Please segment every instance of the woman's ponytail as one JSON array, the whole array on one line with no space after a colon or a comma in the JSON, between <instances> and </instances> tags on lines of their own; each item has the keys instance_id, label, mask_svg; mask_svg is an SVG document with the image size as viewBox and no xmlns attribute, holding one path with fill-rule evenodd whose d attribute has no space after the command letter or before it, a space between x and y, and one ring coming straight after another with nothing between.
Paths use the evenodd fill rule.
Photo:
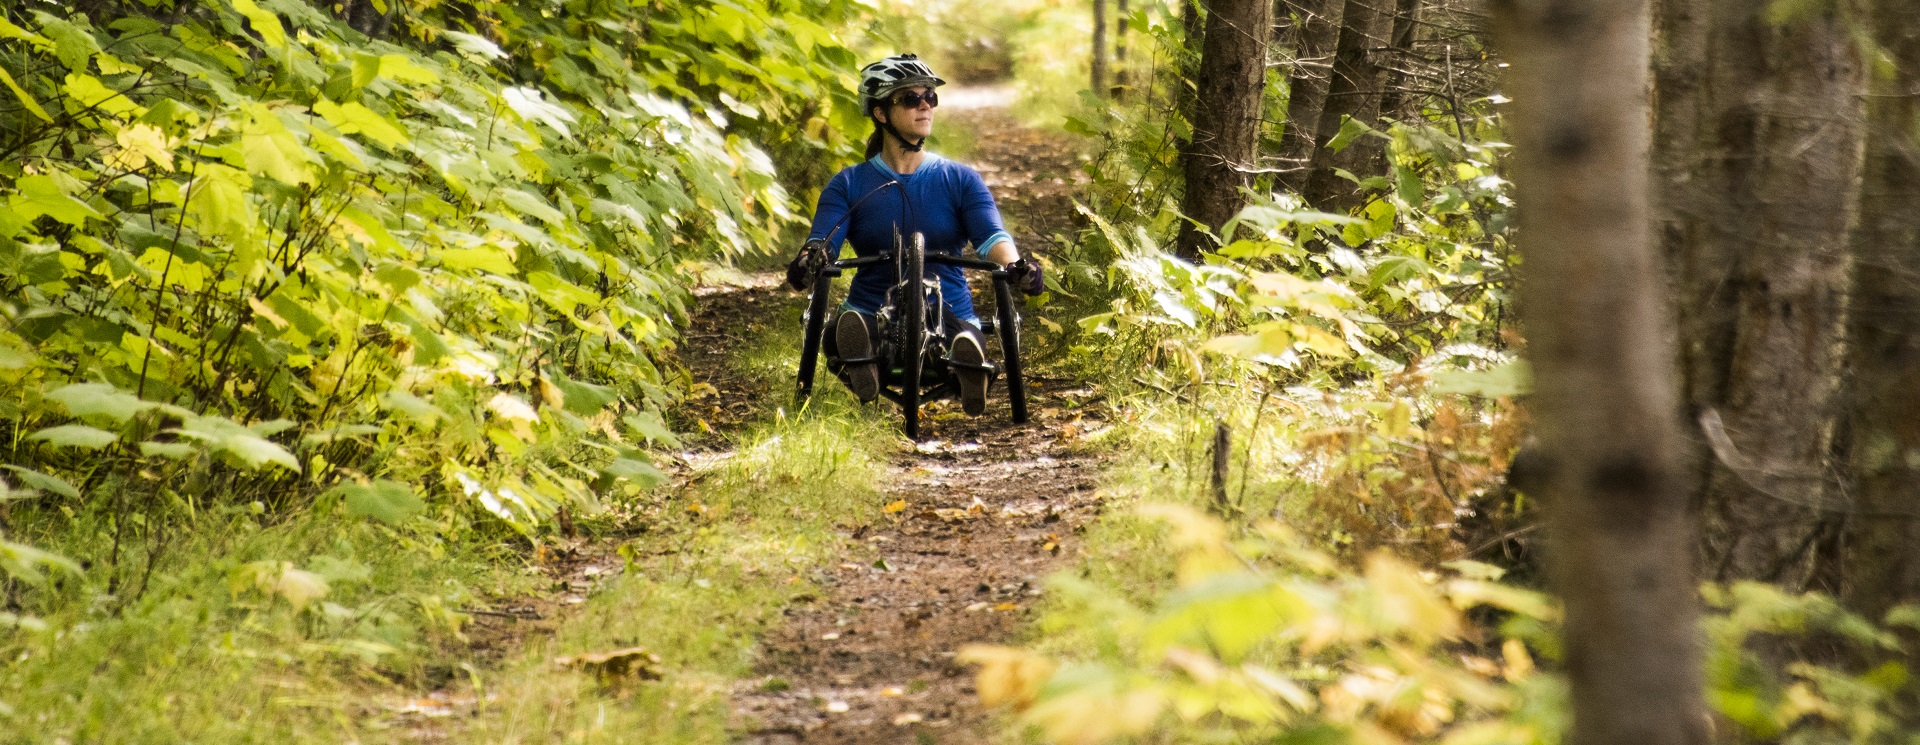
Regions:
<instances>
[{"instance_id":1,"label":"woman's ponytail","mask_svg":"<svg viewBox=\"0 0 1920 745\"><path fill-rule=\"evenodd\" d=\"M874 127L866 144L865 153L865 158L870 159L879 154L883 148L883 134L879 123L875 120Z\"/></svg>"}]
</instances>

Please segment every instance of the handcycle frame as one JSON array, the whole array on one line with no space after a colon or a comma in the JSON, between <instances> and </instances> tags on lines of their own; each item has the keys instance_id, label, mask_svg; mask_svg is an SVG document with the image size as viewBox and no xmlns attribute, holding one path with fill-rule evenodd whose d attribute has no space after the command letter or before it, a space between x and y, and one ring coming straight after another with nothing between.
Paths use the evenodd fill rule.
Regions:
<instances>
[{"instance_id":1,"label":"handcycle frame","mask_svg":"<svg viewBox=\"0 0 1920 745\"><path fill-rule=\"evenodd\" d=\"M904 241L896 229L893 249L869 256L822 261L815 272L803 321L804 331L796 393L802 401L811 395L822 345L832 280L850 268L893 262L900 280L887 293L887 302L876 315L880 328L880 343L872 358L841 360L843 364L879 363L881 375L880 395L903 407L903 428L909 440L920 438L920 403L955 393L952 383L943 379L927 387L922 373L938 347L928 322L930 316L939 321L938 301L930 309L926 302L929 292L939 299L938 281L925 277L925 265L946 265L990 273L997 307L994 319L981 321L981 332L998 336L1002 350L1002 364L985 363L977 366L951 360L951 353L936 360L948 367L971 367L1004 375L1014 423L1023 424L1028 421L1026 390L1020 358L1020 319L1008 270L991 261L925 252L923 235L917 232ZM903 291L912 285L916 291Z\"/></svg>"}]
</instances>

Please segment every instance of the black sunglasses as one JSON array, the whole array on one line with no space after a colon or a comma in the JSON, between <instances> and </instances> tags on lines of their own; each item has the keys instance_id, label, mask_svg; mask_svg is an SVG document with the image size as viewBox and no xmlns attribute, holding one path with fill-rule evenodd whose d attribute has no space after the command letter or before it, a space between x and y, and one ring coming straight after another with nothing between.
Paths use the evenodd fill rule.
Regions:
<instances>
[{"instance_id":1,"label":"black sunglasses","mask_svg":"<svg viewBox=\"0 0 1920 745\"><path fill-rule=\"evenodd\" d=\"M930 108L935 108L939 105L937 92L930 90L923 93L909 91L901 94L894 99L895 105L909 109L917 109L923 102Z\"/></svg>"}]
</instances>

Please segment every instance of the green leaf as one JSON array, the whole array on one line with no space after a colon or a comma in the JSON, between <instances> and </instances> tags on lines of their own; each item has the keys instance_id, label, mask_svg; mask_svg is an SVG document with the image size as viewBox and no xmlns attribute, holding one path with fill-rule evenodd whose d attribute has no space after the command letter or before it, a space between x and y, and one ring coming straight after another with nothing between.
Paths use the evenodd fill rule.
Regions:
<instances>
[{"instance_id":1,"label":"green leaf","mask_svg":"<svg viewBox=\"0 0 1920 745\"><path fill-rule=\"evenodd\" d=\"M269 465L278 465L297 473L302 470L294 456L277 444L265 439L260 432L219 416L189 416L184 418L182 426L168 431L204 443L209 449L229 454L248 467L257 469ZM266 431L272 431L280 426L278 420L255 425Z\"/></svg>"},{"instance_id":2,"label":"green leaf","mask_svg":"<svg viewBox=\"0 0 1920 745\"><path fill-rule=\"evenodd\" d=\"M51 40L42 35L31 32L11 22L4 17L0 17L0 38L11 38L26 41L38 49L44 51L52 48L54 44Z\"/></svg>"},{"instance_id":3,"label":"green leaf","mask_svg":"<svg viewBox=\"0 0 1920 745\"><path fill-rule=\"evenodd\" d=\"M621 420L648 441L670 447L678 447L682 444L655 411L645 411L628 415Z\"/></svg>"},{"instance_id":4,"label":"green leaf","mask_svg":"<svg viewBox=\"0 0 1920 745\"><path fill-rule=\"evenodd\" d=\"M392 121L359 103L337 104L322 98L313 106L314 110L343 133L364 135L389 150L409 141L407 135Z\"/></svg>"},{"instance_id":5,"label":"green leaf","mask_svg":"<svg viewBox=\"0 0 1920 745\"><path fill-rule=\"evenodd\" d=\"M52 123L53 119L29 93L21 87L4 67L0 67L0 81L18 97L29 111L45 122ZM5 22L1 18L0 22Z\"/></svg>"},{"instance_id":6,"label":"green leaf","mask_svg":"<svg viewBox=\"0 0 1920 745\"><path fill-rule=\"evenodd\" d=\"M379 75L399 81L427 85L438 84L441 80L440 76L430 69L414 64L407 56L399 54L388 54L379 57Z\"/></svg>"},{"instance_id":7,"label":"green leaf","mask_svg":"<svg viewBox=\"0 0 1920 745\"><path fill-rule=\"evenodd\" d=\"M253 30L261 36L263 42L270 48L277 49L286 46L287 40L284 28L279 18L269 11L262 9L252 0L231 0L232 8L247 18Z\"/></svg>"},{"instance_id":8,"label":"green leaf","mask_svg":"<svg viewBox=\"0 0 1920 745\"><path fill-rule=\"evenodd\" d=\"M500 194L502 201L522 213L533 216L553 225L563 225L566 221L563 214L538 195L515 189L503 189Z\"/></svg>"},{"instance_id":9,"label":"green leaf","mask_svg":"<svg viewBox=\"0 0 1920 745\"><path fill-rule=\"evenodd\" d=\"M296 140L276 114L264 104L255 104L247 108L249 115L241 129L240 148L248 174L265 175L289 185L311 183L313 179L309 166L308 151Z\"/></svg>"},{"instance_id":10,"label":"green leaf","mask_svg":"<svg viewBox=\"0 0 1920 745\"><path fill-rule=\"evenodd\" d=\"M200 230L206 233L231 237L243 236L251 232L255 222L246 194L251 188L251 178L243 172L220 164L203 163L198 166L198 174L190 185L188 211L196 217Z\"/></svg>"},{"instance_id":11,"label":"green leaf","mask_svg":"<svg viewBox=\"0 0 1920 745\"><path fill-rule=\"evenodd\" d=\"M445 249L434 254L445 266L456 269L479 270L505 276L515 275L516 269L512 258L504 249L488 246L479 248L463 249Z\"/></svg>"},{"instance_id":12,"label":"green leaf","mask_svg":"<svg viewBox=\"0 0 1920 745\"><path fill-rule=\"evenodd\" d=\"M31 218L43 215L52 217L62 223L79 226L88 218L105 219L100 213L87 204L63 192L53 177L46 175L34 175L20 178L15 185L20 192L11 202L14 209Z\"/></svg>"},{"instance_id":13,"label":"green leaf","mask_svg":"<svg viewBox=\"0 0 1920 745\"><path fill-rule=\"evenodd\" d=\"M58 570L73 575L78 575L83 572L79 566L67 558L22 544L0 540L0 570L30 585L40 585L44 580L44 569Z\"/></svg>"},{"instance_id":14,"label":"green leaf","mask_svg":"<svg viewBox=\"0 0 1920 745\"><path fill-rule=\"evenodd\" d=\"M74 447L86 449L100 449L112 444L119 439L117 434L85 425L64 425L40 430L28 436L28 440L45 442L56 447Z\"/></svg>"},{"instance_id":15,"label":"green leaf","mask_svg":"<svg viewBox=\"0 0 1920 745\"><path fill-rule=\"evenodd\" d=\"M81 495L76 488L64 480L54 476L20 466L7 464L0 466L18 474L23 483L29 487L55 493L73 499L79 499Z\"/></svg>"},{"instance_id":16,"label":"green leaf","mask_svg":"<svg viewBox=\"0 0 1920 745\"><path fill-rule=\"evenodd\" d=\"M388 524L396 524L405 517L424 508L424 504L409 486L395 481L378 480L371 484L344 484L336 488L343 495L348 514L358 517L369 517Z\"/></svg>"},{"instance_id":17,"label":"green leaf","mask_svg":"<svg viewBox=\"0 0 1920 745\"><path fill-rule=\"evenodd\" d=\"M145 113L145 109L134 102L120 91L109 88L99 80L87 74L76 72L65 76L63 88L80 109L96 109L117 117L137 116Z\"/></svg>"},{"instance_id":18,"label":"green leaf","mask_svg":"<svg viewBox=\"0 0 1920 745\"><path fill-rule=\"evenodd\" d=\"M388 392L382 399L383 406L391 410L398 411L420 424L429 425L446 416L444 412L427 401L404 391L394 390Z\"/></svg>"},{"instance_id":19,"label":"green leaf","mask_svg":"<svg viewBox=\"0 0 1920 745\"><path fill-rule=\"evenodd\" d=\"M1327 143L1326 147L1334 152L1341 152L1356 139L1372 130L1362 123L1349 116L1343 115L1341 125L1337 134Z\"/></svg>"},{"instance_id":20,"label":"green leaf","mask_svg":"<svg viewBox=\"0 0 1920 745\"><path fill-rule=\"evenodd\" d=\"M566 409L582 416L591 416L599 413L608 404L618 399L618 394L613 388L569 379L564 376L556 374L551 380L563 393Z\"/></svg>"},{"instance_id":21,"label":"green leaf","mask_svg":"<svg viewBox=\"0 0 1920 745\"><path fill-rule=\"evenodd\" d=\"M143 411L153 408L159 404L142 400L133 394L122 391L109 384L99 383L82 383L68 385L47 393L46 398L61 403L73 415L78 417L105 416L119 423L124 423Z\"/></svg>"},{"instance_id":22,"label":"green leaf","mask_svg":"<svg viewBox=\"0 0 1920 745\"><path fill-rule=\"evenodd\" d=\"M1438 371L1433 374L1433 390L1438 393L1473 395L1489 398L1507 397L1525 394L1531 390L1531 367L1523 360L1515 360L1485 371L1449 370Z\"/></svg>"},{"instance_id":23,"label":"green leaf","mask_svg":"<svg viewBox=\"0 0 1920 745\"><path fill-rule=\"evenodd\" d=\"M53 41L53 53L69 71L85 72L92 57L101 51L98 42L90 31L79 24L44 12L36 12L35 17L46 37ZM83 20L85 16L77 16Z\"/></svg>"},{"instance_id":24,"label":"green leaf","mask_svg":"<svg viewBox=\"0 0 1920 745\"><path fill-rule=\"evenodd\" d=\"M607 476L629 480L644 488L652 488L667 481L666 474L650 464L643 461L627 458L618 458L601 471Z\"/></svg>"},{"instance_id":25,"label":"green leaf","mask_svg":"<svg viewBox=\"0 0 1920 745\"><path fill-rule=\"evenodd\" d=\"M162 457L174 460L184 460L193 456L199 451L190 444L150 441L139 442L139 447L143 455L149 457Z\"/></svg>"}]
</instances>

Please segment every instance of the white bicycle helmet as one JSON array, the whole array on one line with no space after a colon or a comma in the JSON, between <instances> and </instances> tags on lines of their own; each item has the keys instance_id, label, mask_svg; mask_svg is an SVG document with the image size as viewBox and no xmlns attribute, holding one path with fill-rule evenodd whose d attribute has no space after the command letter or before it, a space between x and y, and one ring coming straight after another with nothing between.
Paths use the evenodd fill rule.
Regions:
<instances>
[{"instance_id":1,"label":"white bicycle helmet","mask_svg":"<svg viewBox=\"0 0 1920 745\"><path fill-rule=\"evenodd\" d=\"M914 54L909 53L889 57L861 68L860 88L862 113L870 116L873 108L886 100L895 92L904 88L919 86L931 88L943 85L945 81L933 73L929 67Z\"/></svg>"}]
</instances>

